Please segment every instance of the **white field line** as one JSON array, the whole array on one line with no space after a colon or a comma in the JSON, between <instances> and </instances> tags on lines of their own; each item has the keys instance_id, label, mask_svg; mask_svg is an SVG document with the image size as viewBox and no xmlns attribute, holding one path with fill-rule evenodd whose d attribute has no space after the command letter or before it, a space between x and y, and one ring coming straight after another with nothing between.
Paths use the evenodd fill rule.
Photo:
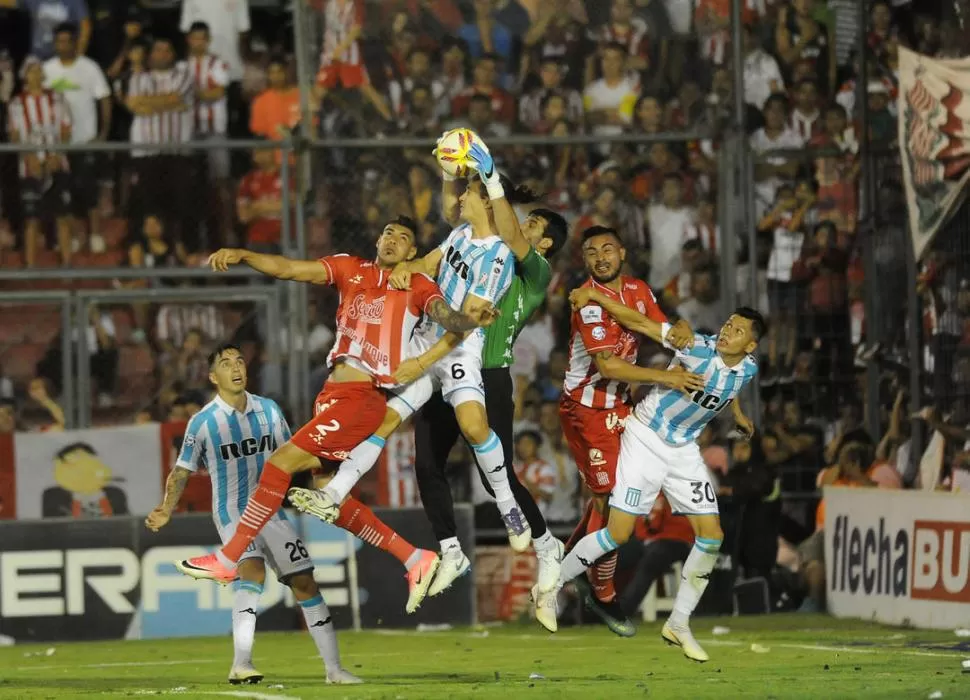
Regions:
<instances>
[{"instance_id":1,"label":"white field line","mask_svg":"<svg viewBox=\"0 0 970 700\"><path fill-rule=\"evenodd\" d=\"M781 643L766 642L766 646L797 650L865 654L890 653L896 655L927 657L955 658L962 655L962 652L940 652L905 650L884 647L866 648L839 646ZM714 639L703 640L704 644L715 646L723 646L738 647L749 646L748 642L733 641Z\"/></svg>"},{"instance_id":2,"label":"white field line","mask_svg":"<svg viewBox=\"0 0 970 700\"><path fill-rule=\"evenodd\" d=\"M16 671L35 671L87 669L111 668L144 667L185 665L216 663L220 660L213 659L196 659L191 660L146 661L142 662L117 662L86 664L45 665L39 664L28 666L20 666L15 668Z\"/></svg>"}]
</instances>

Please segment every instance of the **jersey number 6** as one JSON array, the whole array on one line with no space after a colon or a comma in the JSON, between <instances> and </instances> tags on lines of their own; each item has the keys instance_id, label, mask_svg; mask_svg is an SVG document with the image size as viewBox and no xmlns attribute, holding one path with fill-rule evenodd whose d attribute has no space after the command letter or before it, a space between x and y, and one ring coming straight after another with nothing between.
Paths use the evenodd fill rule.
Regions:
<instances>
[{"instance_id":1,"label":"jersey number 6","mask_svg":"<svg viewBox=\"0 0 970 700\"><path fill-rule=\"evenodd\" d=\"M723 408L720 398L712 394L707 394L702 390L696 390L691 395L691 400L702 408L716 412Z\"/></svg>"}]
</instances>

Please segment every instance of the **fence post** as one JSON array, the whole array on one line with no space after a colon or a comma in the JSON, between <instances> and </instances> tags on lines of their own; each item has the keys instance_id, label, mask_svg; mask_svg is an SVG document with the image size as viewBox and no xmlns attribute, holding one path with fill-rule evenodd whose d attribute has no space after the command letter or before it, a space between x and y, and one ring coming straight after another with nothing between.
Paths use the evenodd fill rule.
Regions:
<instances>
[{"instance_id":1,"label":"fence post","mask_svg":"<svg viewBox=\"0 0 970 700\"><path fill-rule=\"evenodd\" d=\"M77 428L89 428L91 424L91 392L90 369L90 355L87 340L87 329L90 300L84 292L79 292L76 297L74 330L77 334L76 348L77 376Z\"/></svg>"},{"instance_id":2,"label":"fence post","mask_svg":"<svg viewBox=\"0 0 970 700\"><path fill-rule=\"evenodd\" d=\"M65 296L61 302L61 365L62 385L61 398L65 419L65 428L70 429L76 427L80 416L77 412L79 404L75 383L75 378L72 366L74 362L72 344L72 340L74 328L73 309L73 300L72 296Z\"/></svg>"}]
</instances>

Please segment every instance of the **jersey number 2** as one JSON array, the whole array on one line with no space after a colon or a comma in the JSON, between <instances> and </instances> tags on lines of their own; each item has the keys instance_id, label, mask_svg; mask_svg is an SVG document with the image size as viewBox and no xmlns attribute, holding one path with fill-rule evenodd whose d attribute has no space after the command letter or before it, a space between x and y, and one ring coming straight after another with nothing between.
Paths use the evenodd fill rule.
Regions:
<instances>
[{"instance_id":1,"label":"jersey number 2","mask_svg":"<svg viewBox=\"0 0 970 700\"><path fill-rule=\"evenodd\" d=\"M723 408L720 398L712 394L708 394L701 390L696 390L691 395L692 402L698 405L702 408L716 412Z\"/></svg>"}]
</instances>

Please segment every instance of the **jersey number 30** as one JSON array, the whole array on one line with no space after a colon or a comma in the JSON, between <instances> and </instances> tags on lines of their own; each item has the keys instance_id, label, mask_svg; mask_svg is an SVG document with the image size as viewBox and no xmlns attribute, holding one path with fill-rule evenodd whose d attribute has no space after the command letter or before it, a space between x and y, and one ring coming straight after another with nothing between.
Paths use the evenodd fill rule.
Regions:
<instances>
[{"instance_id":1,"label":"jersey number 30","mask_svg":"<svg viewBox=\"0 0 970 700\"><path fill-rule=\"evenodd\" d=\"M716 412L721 410L726 404L722 404L721 399L715 395L706 393L702 390L696 390L691 395L692 402L707 410Z\"/></svg>"}]
</instances>

